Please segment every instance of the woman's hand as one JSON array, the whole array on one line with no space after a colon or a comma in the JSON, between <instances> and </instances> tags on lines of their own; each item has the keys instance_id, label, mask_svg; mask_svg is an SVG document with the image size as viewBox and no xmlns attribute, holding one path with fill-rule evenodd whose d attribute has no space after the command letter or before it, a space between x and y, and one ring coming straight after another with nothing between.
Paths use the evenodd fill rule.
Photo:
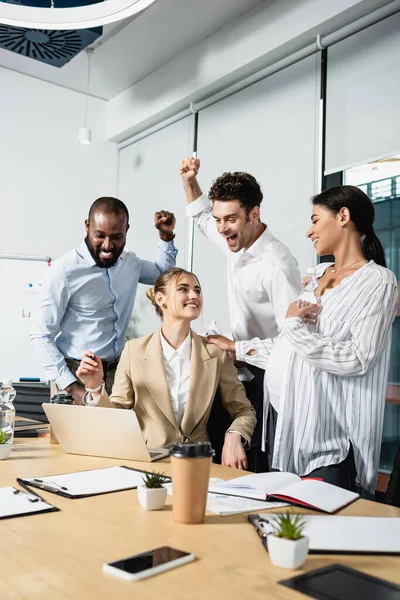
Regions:
<instances>
[{"instance_id":1,"label":"woman's hand","mask_svg":"<svg viewBox=\"0 0 400 600\"><path fill-rule=\"evenodd\" d=\"M297 301L295 301L290 304L285 318L298 317L302 319L306 317L310 318L314 317L314 321L318 312L319 308L317 304L309 304L303 307L297 307Z\"/></svg>"},{"instance_id":2,"label":"woman's hand","mask_svg":"<svg viewBox=\"0 0 400 600\"><path fill-rule=\"evenodd\" d=\"M221 349L226 351L229 353L235 353L235 342L221 335L210 335L206 337L206 342L213 344L217 346Z\"/></svg>"},{"instance_id":3,"label":"woman's hand","mask_svg":"<svg viewBox=\"0 0 400 600\"><path fill-rule=\"evenodd\" d=\"M89 388L94 389L101 385L104 375L102 360L91 351L85 351L84 356L76 372L77 376L84 385Z\"/></svg>"},{"instance_id":4,"label":"woman's hand","mask_svg":"<svg viewBox=\"0 0 400 600\"><path fill-rule=\"evenodd\" d=\"M243 470L247 470L247 458L242 443L242 438L240 434L235 432L230 432L225 435L225 440L222 452L222 466L227 466Z\"/></svg>"}]
</instances>

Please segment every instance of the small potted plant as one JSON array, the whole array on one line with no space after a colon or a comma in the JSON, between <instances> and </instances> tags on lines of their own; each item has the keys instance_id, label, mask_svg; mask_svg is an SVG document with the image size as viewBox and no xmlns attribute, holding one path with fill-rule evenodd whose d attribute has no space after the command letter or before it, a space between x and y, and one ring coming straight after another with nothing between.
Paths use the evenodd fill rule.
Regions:
<instances>
[{"instance_id":1,"label":"small potted plant","mask_svg":"<svg viewBox=\"0 0 400 600\"><path fill-rule=\"evenodd\" d=\"M10 441L11 439L11 434L10 432L0 428L0 460L8 458L11 448L12 445Z\"/></svg>"},{"instance_id":2,"label":"small potted plant","mask_svg":"<svg viewBox=\"0 0 400 600\"><path fill-rule=\"evenodd\" d=\"M162 485L169 479L162 473L152 472L154 473L145 473L143 480L143 485L139 485L137 488L139 504L146 510L159 510L163 508L165 504L167 496L167 488Z\"/></svg>"},{"instance_id":3,"label":"small potted plant","mask_svg":"<svg viewBox=\"0 0 400 600\"><path fill-rule=\"evenodd\" d=\"M268 551L272 563L276 566L289 569L297 569L303 565L306 559L308 552L309 538L303 535L303 531L305 523L301 516L297 514L288 512L276 515L272 523L273 533L269 534L267 538Z\"/></svg>"}]
</instances>

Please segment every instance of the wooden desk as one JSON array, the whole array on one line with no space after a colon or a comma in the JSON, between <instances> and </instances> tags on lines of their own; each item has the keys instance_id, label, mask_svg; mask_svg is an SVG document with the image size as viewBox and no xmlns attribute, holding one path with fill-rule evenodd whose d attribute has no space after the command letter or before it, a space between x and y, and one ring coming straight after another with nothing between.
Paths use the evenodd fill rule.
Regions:
<instances>
[{"instance_id":1,"label":"wooden desk","mask_svg":"<svg viewBox=\"0 0 400 600\"><path fill-rule=\"evenodd\" d=\"M222 517L208 513L204 525L181 525L172 521L171 497L163 511L147 512L139 507L135 490L83 499L71 500L41 491L44 498L61 509L61 512L10 519L1 521L0 597L6 600L94 600L127 599L144 600L233 599L248 600L300 600L301 595L275 583L296 573L273 567L253 527L247 523L246 514ZM38 476L124 464L149 469L149 464L126 461L76 456L63 454L58 446L50 446L47 438L17 440L8 460L0 462L1 486L16 485L16 477ZM102 573L102 563L132 555L162 545L168 545L194 553L198 561L144 581L129 583ZM348 556L325 556L311 555L304 566L308 570L339 562L400 584L400 557ZM400 517L400 509L363 500L359 500L342 511L342 515L384 516ZM239 471L214 465L211 474L228 479L239 475ZM155 463L154 469L169 471L168 460Z\"/></svg>"}]
</instances>

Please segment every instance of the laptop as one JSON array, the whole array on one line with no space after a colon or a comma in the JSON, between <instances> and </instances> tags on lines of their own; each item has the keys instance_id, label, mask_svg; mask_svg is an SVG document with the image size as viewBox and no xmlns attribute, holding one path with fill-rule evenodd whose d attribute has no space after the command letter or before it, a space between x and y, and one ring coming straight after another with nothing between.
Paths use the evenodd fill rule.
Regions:
<instances>
[{"instance_id":1,"label":"laptop","mask_svg":"<svg viewBox=\"0 0 400 600\"><path fill-rule=\"evenodd\" d=\"M147 448L136 414L133 410L55 404L49 403L42 403L43 409L54 431L64 453L132 460L146 462L153 462L169 455L169 450L164 448L151 449Z\"/></svg>"}]
</instances>

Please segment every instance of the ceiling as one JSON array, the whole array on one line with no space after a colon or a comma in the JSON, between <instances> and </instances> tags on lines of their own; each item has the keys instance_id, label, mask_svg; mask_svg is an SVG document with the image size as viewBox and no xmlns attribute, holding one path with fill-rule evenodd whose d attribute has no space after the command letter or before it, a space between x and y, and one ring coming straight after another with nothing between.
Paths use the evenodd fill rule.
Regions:
<instances>
[{"instance_id":1,"label":"ceiling","mask_svg":"<svg viewBox=\"0 0 400 600\"><path fill-rule=\"evenodd\" d=\"M104 27L103 36L93 44L94 52L91 61L90 95L108 100L179 55L255 7L272 0L158 0L145 11L132 19ZM75 90L85 92L87 79L87 57L84 51L63 67L59 69L33 60L6 50L0 49L0 66L9 69Z\"/></svg>"}]
</instances>

